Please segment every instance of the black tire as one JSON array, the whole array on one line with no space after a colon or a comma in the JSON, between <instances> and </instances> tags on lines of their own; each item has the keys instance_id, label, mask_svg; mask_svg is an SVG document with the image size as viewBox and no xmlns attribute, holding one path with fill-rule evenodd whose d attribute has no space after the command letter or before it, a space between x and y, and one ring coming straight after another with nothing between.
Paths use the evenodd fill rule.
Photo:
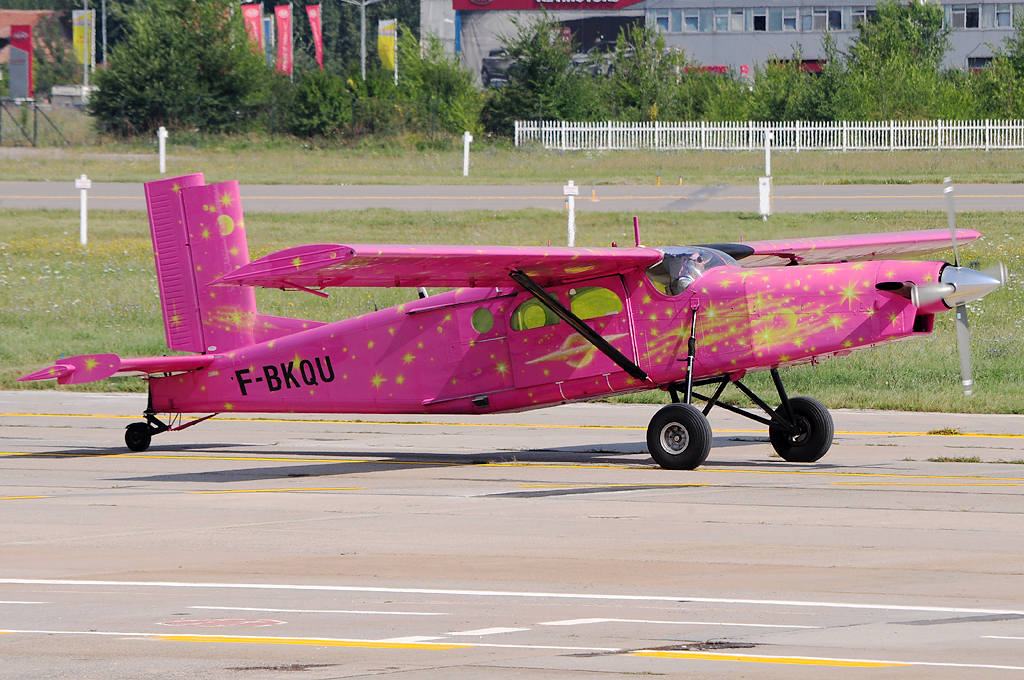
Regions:
<instances>
[{"instance_id":1,"label":"black tire","mask_svg":"<svg viewBox=\"0 0 1024 680\"><path fill-rule=\"evenodd\" d=\"M712 437L711 426L702 412L693 405L681 404L673 404L664 407L651 419L647 434L648 449L652 457L662 468L676 470L693 470L705 461L711 449Z\"/></svg>"},{"instance_id":2,"label":"black tire","mask_svg":"<svg viewBox=\"0 0 1024 680\"><path fill-rule=\"evenodd\" d=\"M142 452L148 449L150 445L152 437L149 424L144 422L136 422L128 425L125 434L125 442L127 447L134 452Z\"/></svg>"},{"instance_id":3,"label":"black tire","mask_svg":"<svg viewBox=\"0 0 1024 680\"><path fill-rule=\"evenodd\" d=\"M797 427L796 431L790 433L780 427L774 426L769 427L769 437L773 447L780 457L789 462L809 463L817 461L825 455L831 446L834 435L834 427L833 420L828 410L821 402L809 397L795 397L790 400ZM775 412L784 420L788 420L788 416L781 405Z\"/></svg>"}]
</instances>

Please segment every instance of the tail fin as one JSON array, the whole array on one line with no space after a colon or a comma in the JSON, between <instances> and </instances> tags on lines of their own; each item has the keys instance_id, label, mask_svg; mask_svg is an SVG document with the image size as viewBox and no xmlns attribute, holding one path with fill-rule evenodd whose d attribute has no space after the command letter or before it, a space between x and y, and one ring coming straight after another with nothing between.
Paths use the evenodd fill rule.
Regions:
<instances>
[{"instance_id":1,"label":"tail fin","mask_svg":"<svg viewBox=\"0 0 1024 680\"><path fill-rule=\"evenodd\" d=\"M145 188L168 346L172 350L199 352L222 352L252 344L257 316L255 294L252 288L240 287L208 286L210 282L250 261L237 180L205 186L202 173L175 178L147 183Z\"/></svg>"}]
</instances>

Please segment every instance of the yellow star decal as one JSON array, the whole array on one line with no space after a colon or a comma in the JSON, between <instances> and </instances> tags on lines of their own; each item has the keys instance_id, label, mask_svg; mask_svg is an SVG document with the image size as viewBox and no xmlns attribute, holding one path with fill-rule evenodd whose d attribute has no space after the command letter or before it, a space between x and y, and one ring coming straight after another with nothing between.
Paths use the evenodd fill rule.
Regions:
<instances>
[{"instance_id":1,"label":"yellow star decal","mask_svg":"<svg viewBox=\"0 0 1024 680\"><path fill-rule=\"evenodd\" d=\"M414 361L416 357L411 352L407 352L403 357L403 364L410 364Z\"/></svg>"},{"instance_id":2,"label":"yellow star decal","mask_svg":"<svg viewBox=\"0 0 1024 680\"><path fill-rule=\"evenodd\" d=\"M371 380L371 382L375 388L379 389L382 384L388 380L378 373L374 375L374 376Z\"/></svg>"}]
</instances>

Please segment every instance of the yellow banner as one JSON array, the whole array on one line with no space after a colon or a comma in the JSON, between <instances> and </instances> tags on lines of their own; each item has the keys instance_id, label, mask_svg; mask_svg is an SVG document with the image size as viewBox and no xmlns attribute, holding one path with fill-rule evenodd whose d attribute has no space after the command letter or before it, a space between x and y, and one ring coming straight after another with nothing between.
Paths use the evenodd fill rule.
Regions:
<instances>
[{"instance_id":1,"label":"yellow banner","mask_svg":"<svg viewBox=\"0 0 1024 680\"><path fill-rule=\"evenodd\" d=\"M379 20L378 25L378 51L381 62L385 68L391 70L395 69L397 36L397 32L396 19L390 20Z\"/></svg>"},{"instance_id":2,"label":"yellow banner","mask_svg":"<svg viewBox=\"0 0 1024 680\"><path fill-rule=\"evenodd\" d=\"M84 63L87 52L87 46L93 43L92 36L90 35L92 27L92 11L84 10L73 10L73 50L75 59L80 63Z\"/></svg>"}]
</instances>

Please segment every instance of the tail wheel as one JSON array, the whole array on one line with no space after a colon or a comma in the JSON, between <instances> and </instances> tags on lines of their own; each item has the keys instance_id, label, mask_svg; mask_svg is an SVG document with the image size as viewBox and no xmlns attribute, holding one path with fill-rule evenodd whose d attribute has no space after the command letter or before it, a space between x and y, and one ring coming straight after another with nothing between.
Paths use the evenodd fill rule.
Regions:
<instances>
[{"instance_id":1,"label":"tail wheel","mask_svg":"<svg viewBox=\"0 0 1024 680\"><path fill-rule=\"evenodd\" d=\"M793 397L790 402L795 422L792 431L776 426L769 427L769 437L774 450L786 461L807 463L817 461L827 453L832 443L834 435L834 427L833 420L828 410L820 401L807 397ZM788 420L788 415L781 405L775 412L784 420Z\"/></svg>"},{"instance_id":2,"label":"tail wheel","mask_svg":"<svg viewBox=\"0 0 1024 680\"><path fill-rule=\"evenodd\" d=\"M661 408L651 421L647 433L648 449L652 457L662 468L676 470L695 469L705 461L710 451L712 440L712 431L708 420L700 410L690 404L673 404Z\"/></svg>"},{"instance_id":3,"label":"tail wheel","mask_svg":"<svg viewBox=\"0 0 1024 680\"><path fill-rule=\"evenodd\" d=\"M125 434L125 442L127 447L134 452L141 452L146 450L150 445L152 436L149 424L144 422L136 422L128 425Z\"/></svg>"}]
</instances>

